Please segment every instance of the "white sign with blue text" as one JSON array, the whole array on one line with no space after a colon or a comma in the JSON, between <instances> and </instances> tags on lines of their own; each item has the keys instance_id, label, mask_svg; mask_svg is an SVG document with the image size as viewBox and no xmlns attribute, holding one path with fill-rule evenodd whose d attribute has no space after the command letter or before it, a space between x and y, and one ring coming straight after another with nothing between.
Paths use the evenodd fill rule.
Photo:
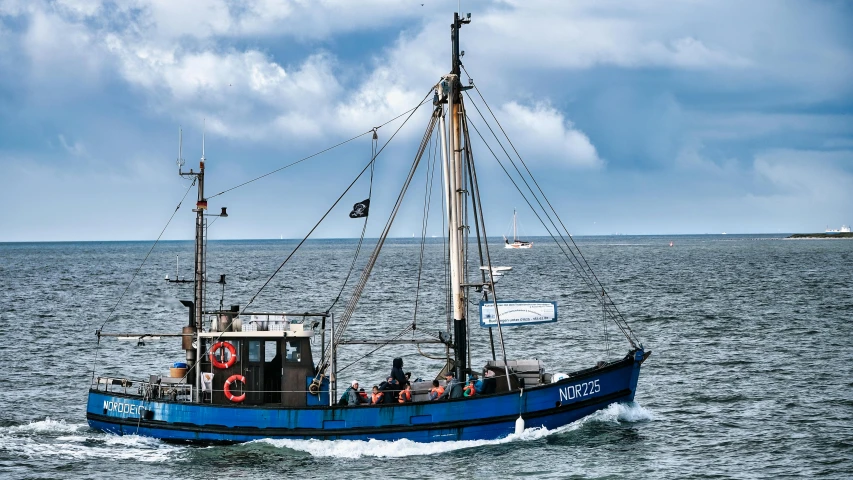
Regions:
<instances>
[{"instance_id":1,"label":"white sign with blue text","mask_svg":"<svg viewBox=\"0 0 853 480\"><path fill-rule=\"evenodd\" d=\"M501 326L515 326L545 323L552 323L557 321L557 302L539 301L515 301L497 301L498 310ZM498 322L495 313L495 304L491 301L481 301L479 305L481 327L496 327Z\"/></svg>"}]
</instances>

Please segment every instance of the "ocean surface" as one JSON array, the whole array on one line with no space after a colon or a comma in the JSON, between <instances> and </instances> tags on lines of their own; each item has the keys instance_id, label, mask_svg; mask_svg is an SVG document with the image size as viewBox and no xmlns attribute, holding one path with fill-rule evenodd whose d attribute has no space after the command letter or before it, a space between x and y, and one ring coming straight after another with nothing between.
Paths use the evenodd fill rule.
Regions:
<instances>
[{"instance_id":1,"label":"ocean surface","mask_svg":"<svg viewBox=\"0 0 853 480\"><path fill-rule=\"evenodd\" d=\"M0 319L6 375L0 376L0 478L10 478L504 478L853 478L853 240L789 240L770 235L576 237L582 251L651 355L643 367L635 403L613 405L585 419L553 431L532 430L500 440L417 444L406 441L261 441L233 446L185 446L134 436L117 437L90 430L85 421L85 400L93 372L139 379L165 371L183 356L178 339L137 342L105 339L98 346L94 331L162 333L178 331L188 316L178 300L192 298L191 285L164 282L165 275L177 275L191 277L191 242L160 242L130 284L152 242L0 243ZM601 312L570 264L549 238L534 238L534 249L506 251L499 239L491 243L492 264L514 267L497 285L498 298L559 301L559 323L504 329L505 349L509 358L540 358L552 373L588 367L600 359L623 357L629 345L611 324L605 333ZM213 281L227 274L225 289L213 283L207 295L210 306L252 303L252 310L324 311L334 303L352 261L357 240L310 240L261 291L261 287L296 245L294 240L210 241L208 275ZM396 239L388 242L347 331L352 338L393 336L416 320L418 329L446 330L442 240L429 239L420 269L421 247L416 239ZM349 347L340 351L341 381L359 380L364 386L377 383L389 372L392 358L402 356L415 377L432 378L441 367L442 348L393 346L370 353L371 348ZM481 365L491 356L487 332L471 321L472 365ZM372 243L366 246L335 310L340 316Z\"/></svg>"}]
</instances>

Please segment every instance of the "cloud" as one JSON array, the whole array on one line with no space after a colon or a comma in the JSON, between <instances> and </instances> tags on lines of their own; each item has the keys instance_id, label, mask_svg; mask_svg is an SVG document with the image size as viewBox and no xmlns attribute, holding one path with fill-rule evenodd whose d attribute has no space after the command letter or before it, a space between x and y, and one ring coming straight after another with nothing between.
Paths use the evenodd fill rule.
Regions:
<instances>
[{"instance_id":1,"label":"cloud","mask_svg":"<svg viewBox=\"0 0 853 480\"><path fill-rule=\"evenodd\" d=\"M159 111L178 108L188 110L198 119L205 117L218 117L210 123L212 132L227 137L258 140L276 138L282 133L302 135L321 133L329 102L339 96L341 88L333 72L334 61L327 55L322 53L310 56L300 64L286 69L262 52L256 50L219 52L211 51L186 51L179 48L161 49L151 45L133 44L116 35L109 35L106 39L107 48L119 59L121 72L124 79L153 99Z\"/></svg>"},{"instance_id":2,"label":"cloud","mask_svg":"<svg viewBox=\"0 0 853 480\"><path fill-rule=\"evenodd\" d=\"M30 59L31 73L38 81L50 84L64 83L67 77L94 81L98 75L102 64L102 60L94 33L84 25L67 20L56 14L36 10L30 15L28 27L22 39L23 47Z\"/></svg>"},{"instance_id":3,"label":"cloud","mask_svg":"<svg viewBox=\"0 0 853 480\"><path fill-rule=\"evenodd\" d=\"M801 225L821 212L844 213L838 204L852 200L835 186L850 181L851 112L853 57L849 33L850 13L836 2L796 2L712 0L628 2L613 0L574 0L568 3L498 0L472 3L473 22L462 29L463 62L526 160L537 163L537 177L560 186L559 200L595 199L615 219L652 234L657 213L677 231L735 230L724 222L737 218L741 225ZM283 157L310 153L383 122L414 106L449 67L448 14L456 2L415 2L320 0L313 2L274 0L101 1L93 0L0 0L0 156L51 167L59 179L64 169L113 170L119 178L172 172L176 126L185 125L185 144L198 145L202 121L206 121L211 184L272 171ZM330 153L321 167L306 161L298 174L314 174L332 184L353 164L349 145ZM422 132L413 126L396 139L388 157L402 151ZM98 185L115 179L81 174L73 179L76 184ZM36 176L23 173L19 192L40 190ZM82 212L93 206L67 194ZM718 227L703 226L710 217L721 219ZM679 218L664 215L679 206ZM257 210L258 217L279 214Z\"/></svg>"},{"instance_id":4,"label":"cloud","mask_svg":"<svg viewBox=\"0 0 853 480\"><path fill-rule=\"evenodd\" d=\"M850 191L850 185L853 185L853 174L842 167L846 164L849 169L853 164L853 151L840 151L834 152L799 150L774 150L756 155L754 162L754 171L759 179L767 182L773 186L772 195L795 196L808 201L812 206L816 202L841 205L845 203L853 214L853 195Z\"/></svg>"},{"instance_id":5,"label":"cloud","mask_svg":"<svg viewBox=\"0 0 853 480\"><path fill-rule=\"evenodd\" d=\"M501 106L497 115L499 120L505 127L513 143L524 152L523 156L536 158L550 165L587 168L597 168L603 166L604 162L598 155L596 149L586 134L575 128L572 122L565 118L563 114L547 104L539 103L528 107L515 102L509 102ZM479 128L482 134L487 135L483 128Z\"/></svg>"}]
</instances>

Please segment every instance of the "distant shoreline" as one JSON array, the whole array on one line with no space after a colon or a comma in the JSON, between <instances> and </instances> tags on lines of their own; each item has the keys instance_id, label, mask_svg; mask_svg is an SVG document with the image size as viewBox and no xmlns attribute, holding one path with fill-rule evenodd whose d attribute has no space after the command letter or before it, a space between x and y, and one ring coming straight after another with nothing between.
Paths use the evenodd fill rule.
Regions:
<instances>
[{"instance_id":1,"label":"distant shoreline","mask_svg":"<svg viewBox=\"0 0 853 480\"><path fill-rule=\"evenodd\" d=\"M785 239L853 239L853 232L838 232L836 233L820 233L798 234L793 234Z\"/></svg>"}]
</instances>

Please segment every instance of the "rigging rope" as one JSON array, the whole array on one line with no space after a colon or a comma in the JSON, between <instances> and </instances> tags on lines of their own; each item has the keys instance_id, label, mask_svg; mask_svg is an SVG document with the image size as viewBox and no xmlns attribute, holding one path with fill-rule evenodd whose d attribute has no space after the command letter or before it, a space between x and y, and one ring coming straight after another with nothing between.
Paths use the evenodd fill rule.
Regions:
<instances>
[{"instance_id":1,"label":"rigging rope","mask_svg":"<svg viewBox=\"0 0 853 480\"><path fill-rule=\"evenodd\" d=\"M429 125L425 132L416 156L409 173L399 194L394 207L367 263L362 272L359 281L354 288L340 322L336 324L336 329L330 343L331 348L328 349L317 372L323 372L330 363L332 353L343 338L344 333L366 285L368 279L386 239L395 218L401 206L405 194L409 186L437 122L438 114L434 111L431 117Z\"/></svg>"},{"instance_id":2,"label":"rigging rope","mask_svg":"<svg viewBox=\"0 0 853 480\"><path fill-rule=\"evenodd\" d=\"M567 247L568 253L562 246L555 235L546 224L538 212L519 186L475 125L471 123L472 127L486 146L525 201L539 220L549 235L554 241L575 269L581 279L592 292L599 290L595 286L596 282L603 288L597 278L587 273L587 269L592 270L587 261L582 263L575 252L577 248L576 243L574 250L569 246L562 234L558 230L556 233ZM611 318L620 329L631 344L634 345L636 338L630 330L623 327L617 316L610 311L610 308L616 309L608 295L600 297L596 296L605 310L610 314ZM537 195L533 191L522 176L523 180L536 201L541 205ZM555 229L557 228L547 211L542 207L542 212L551 222ZM491 128L475 104L472 103L481 116L489 129ZM493 129L492 132L499 144L503 148ZM514 164L510 156L509 161ZM568 238L572 239L570 233ZM586 263L586 268L584 268L584 263Z\"/></svg>"},{"instance_id":3,"label":"rigging rope","mask_svg":"<svg viewBox=\"0 0 853 480\"><path fill-rule=\"evenodd\" d=\"M419 303L419 296L422 276L426 237L432 196L432 190L438 146L432 144L437 142L438 138L436 136L436 141L429 144L428 165L426 171L426 179L424 205L424 211L422 219L422 232L421 237L418 270L413 315L413 335L416 328Z\"/></svg>"},{"instance_id":4,"label":"rigging rope","mask_svg":"<svg viewBox=\"0 0 853 480\"><path fill-rule=\"evenodd\" d=\"M192 183L187 189L175 209L141 263L137 268L120 297L96 333L100 333L106 324L110 319L128 291L130 287L147 260L171 222L191 189L196 183L197 179L193 179ZM98 335L92 372L93 379L96 370L100 341L100 335Z\"/></svg>"},{"instance_id":5,"label":"rigging rope","mask_svg":"<svg viewBox=\"0 0 853 480\"><path fill-rule=\"evenodd\" d=\"M369 167L373 164L376 158L387 146L412 117L419 107L423 105L433 90L434 85L417 106L409 110L409 115L405 120L390 137L376 154L361 171L358 175L335 201L320 219L310 230L260 288L253 296L240 313L242 314L255 301L257 297L272 280L319 226L337 205ZM380 128L390 122L385 123L376 129Z\"/></svg>"},{"instance_id":6,"label":"rigging rope","mask_svg":"<svg viewBox=\"0 0 853 480\"><path fill-rule=\"evenodd\" d=\"M361 171L315 225L286 258L282 263L254 295L238 315L233 317L232 320L238 316L245 314L248 307L257 297L261 292L292 257L340 201L364 173L374 162L376 158L385 148L415 113L419 107L423 105L434 87L432 87L422 101L415 107L406 112L410 114L406 119L395 131L383 146ZM195 367L200 364L201 360L211 351L212 345L216 343L222 336L225 330L214 339L212 339L211 344L205 351L187 371L183 378ZM377 129L391 122L390 121L374 128Z\"/></svg>"},{"instance_id":7,"label":"rigging rope","mask_svg":"<svg viewBox=\"0 0 853 480\"><path fill-rule=\"evenodd\" d=\"M363 226L360 237L352 262L340 290L337 295L331 306L326 309L327 313L331 311L340 299L342 294L355 267L365 236L369 216L369 212L364 218ZM378 136L375 128L374 130L371 145L371 158L375 160L377 154L376 152L378 144ZM372 190L374 175L375 161L371 163L368 203L372 198Z\"/></svg>"},{"instance_id":8,"label":"rigging rope","mask_svg":"<svg viewBox=\"0 0 853 480\"><path fill-rule=\"evenodd\" d=\"M372 350L366 354L358 358L344 367L337 369L338 374L339 373L359 362L365 358L371 355L380 349L388 345L392 342L400 338L408 332L414 330L412 325L409 325L398 334Z\"/></svg>"},{"instance_id":9,"label":"rigging rope","mask_svg":"<svg viewBox=\"0 0 853 480\"><path fill-rule=\"evenodd\" d=\"M402 117L408 113L413 113L427 101L428 94L418 105L406 111L374 128L357 135L332 146L272 171L257 177L208 197L208 200L223 194L244 186L271 175L332 150L343 145L375 131Z\"/></svg>"},{"instance_id":10,"label":"rigging rope","mask_svg":"<svg viewBox=\"0 0 853 480\"><path fill-rule=\"evenodd\" d=\"M102 323L101 328L97 331L101 331L106 324L111 318L116 309L121 302L127 292L141 269L144 265L155 247L158 243L167 228L180 208L190 190L196 184L196 179L194 179L173 212L166 224L149 250L143 260L134 273L130 281L109 314L106 320Z\"/></svg>"},{"instance_id":11,"label":"rigging rope","mask_svg":"<svg viewBox=\"0 0 853 480\"><path fill-rule=\"evenodd\" d=\"M551 203L530 171L520 154L517 150L476 85L474 87L486 107L507 140L529 176L536 186L539 192L562 227L572 244L574 248L570 247L556 225L548 212L540 202L536 193L530 186L500 141L495 133L491 128L479 108L474 104L475 108L492 133L495 138L527 187L536 200L545 215L557 231L557 233L572 253L572 255L586 275L591 276L590 280L593 284L597 284L603 293L601 302L604 307L606 312L610 314L612 319L620 329L632 345L636 347L635 342L639 343L639 341L634 333L598 278L588 261L582 253ZM529 201L525 198L532 210L536 213ZM524 196L519 187L513 182L524 198ZM470 76L464 66L462 66L463 70ZM543 223L550 235L550 229ZM575 250L580 257L580 260L575 255ZM466 91L466 95L471 99L470 95ZM541 223L543 220L537 215ZM552 237L556 242L556 238L551 234ZM492 150L492 154L497 158ZM504 167L504 171L509 175ZM592 290L597 291L594 287Z\"/></svg>"}]
</instances>

